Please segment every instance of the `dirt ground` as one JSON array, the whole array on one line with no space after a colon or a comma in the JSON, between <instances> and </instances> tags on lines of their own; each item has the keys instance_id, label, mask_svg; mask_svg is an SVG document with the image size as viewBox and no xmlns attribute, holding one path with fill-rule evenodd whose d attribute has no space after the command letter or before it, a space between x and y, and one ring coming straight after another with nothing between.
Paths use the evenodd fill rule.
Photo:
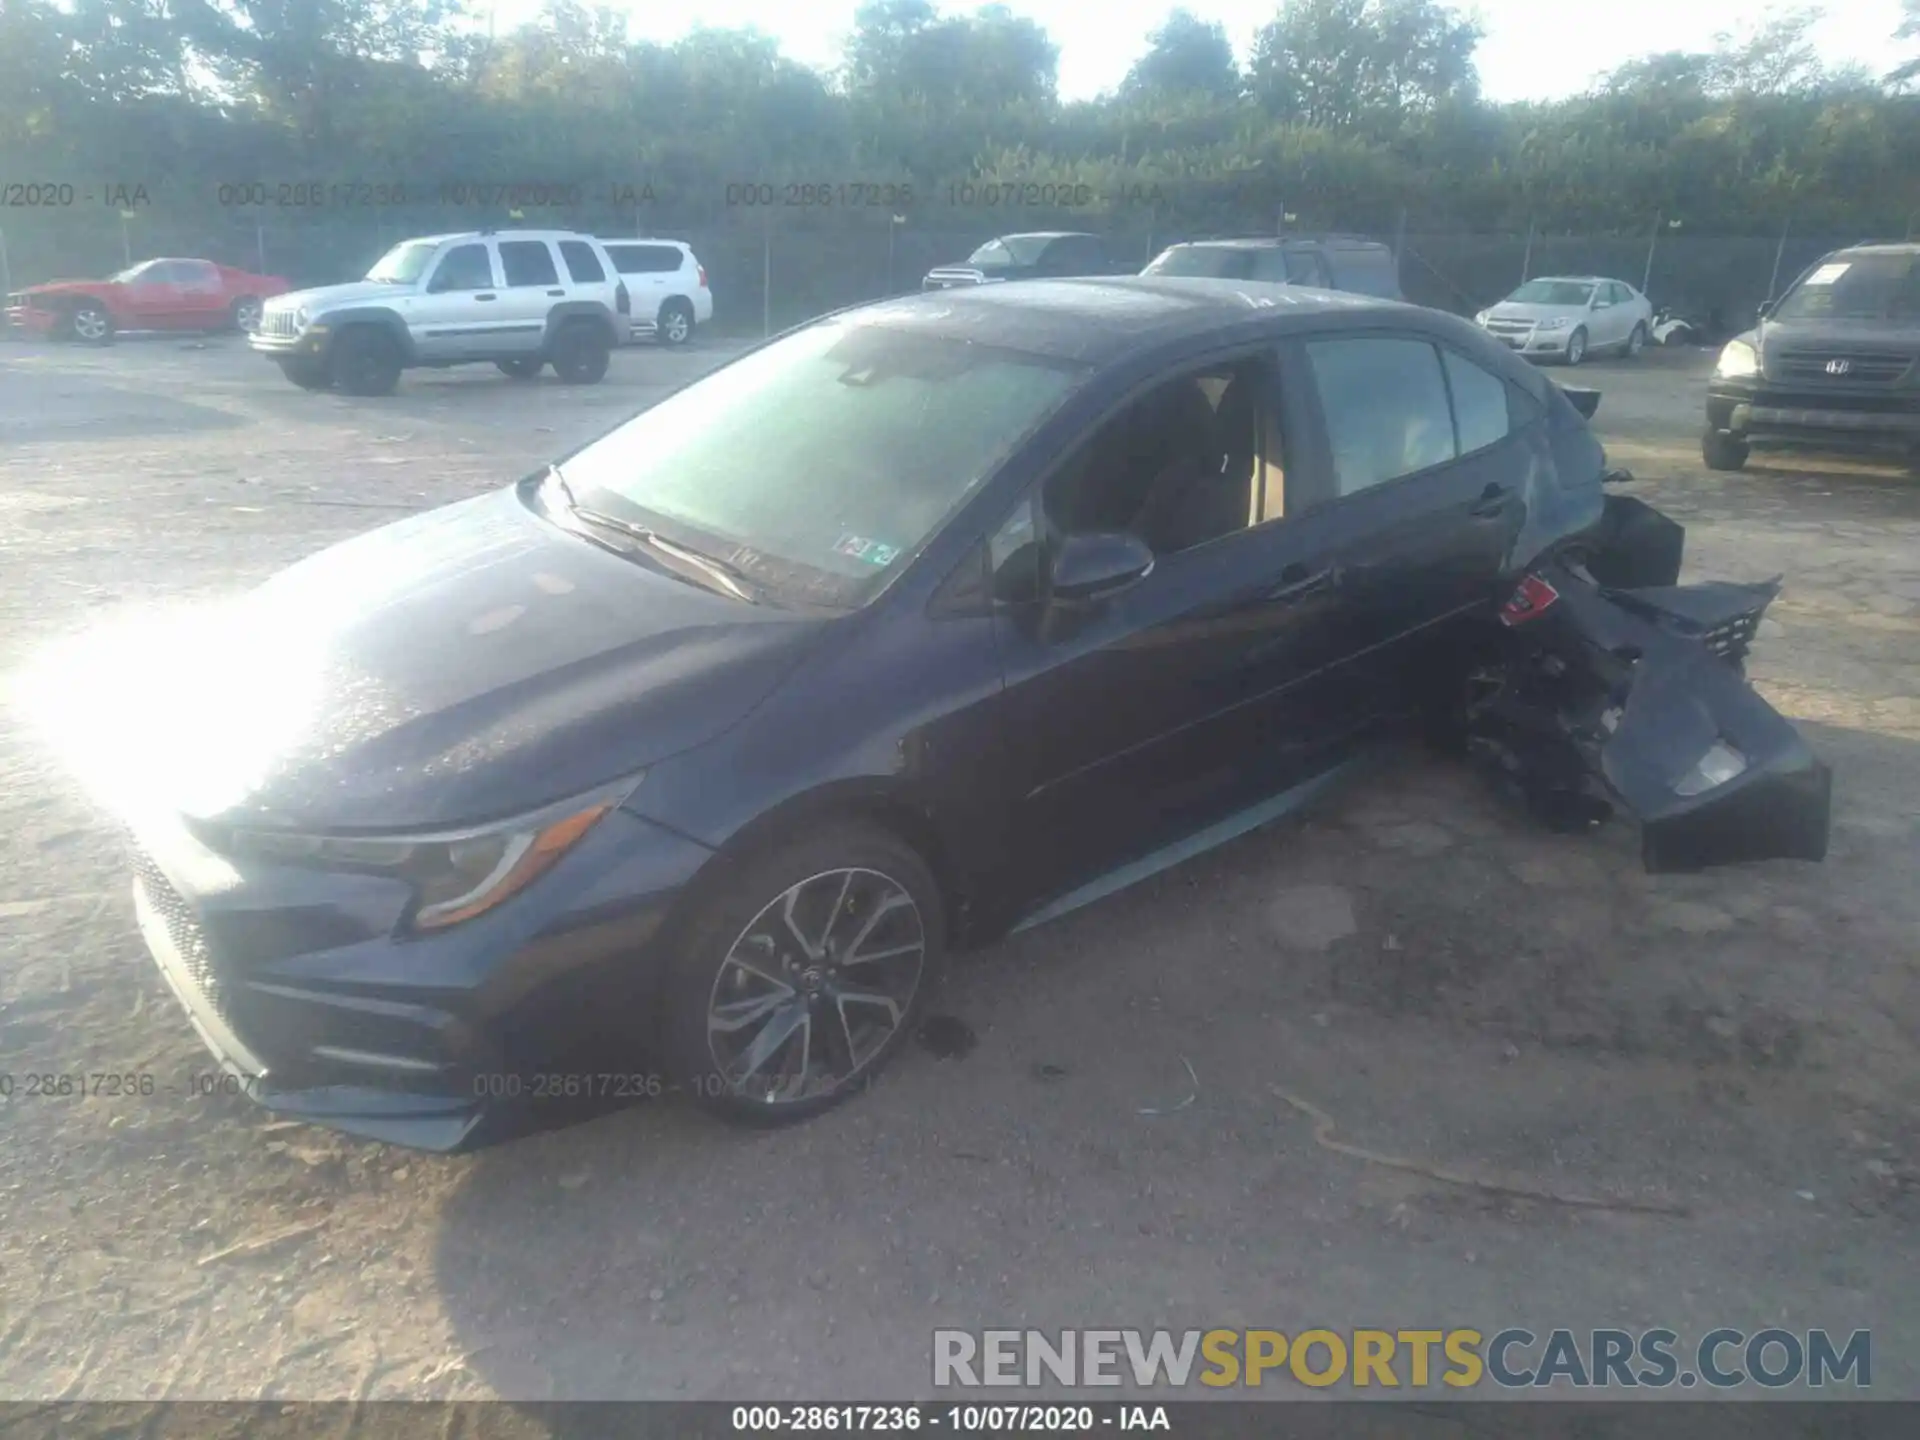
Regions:
<instances>
[{"instance_id":1,"label":"dirt ground","mask_svg":"<svg viewBox=\"0 0 1920 1440\"><path fill-rule=\"evenodd\" d=\"M1559 839L1509 817L1473 778L1418 754L1394 755L1307 813L957 965L937 1006L978 1035L963 1058L909 1050L872 1093L799 1130L739 1134L668 1100L463 1158L429 1158L281 1123L240 1100L183 1093L207 1060L138 940L117 835L15 704L0 712L0 1061L17 1086L0 1108L0 1398L907 1398L929 1394L935 1326L1671 1327L1690 1340L1715 1326L1874 1329L1874 1395L1920 1397L1920 1229L1920 484L1872 464L1761 458L1741 476L1708 476L1697 460L1704 355L1665 353L1581 372L1606 393L1598 426L1645 496L1688 525L1690 578L1788 578L1753 665L1756 682L1836 767L1836 831L1829 861L1648 878L1626 831ZM125 341L107 350L0 345L0 686L52 648L157 607L230 593L304 554L405 512L501 485L627 414L725 351L627 352L603 387L514 386L489 369L409 375L391 400L300 393L233 342ZM1573 1208L1433 1180L1328 1149L1290 1095L1333 1117L1336 1140L1525 1188L1672 1204L1684 1215ZM153 1096L26 1098L30 1073L154 1075Z\"/></svg>"}]
</instances>

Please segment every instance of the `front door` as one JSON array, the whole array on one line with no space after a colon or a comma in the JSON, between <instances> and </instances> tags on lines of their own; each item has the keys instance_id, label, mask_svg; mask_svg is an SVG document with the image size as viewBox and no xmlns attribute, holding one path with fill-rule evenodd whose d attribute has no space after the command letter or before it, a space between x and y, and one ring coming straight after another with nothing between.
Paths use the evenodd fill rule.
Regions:
<instances>
[{"instance_id":1,"label":"front door","mask_svg":"<svg viewBox=\"0 0 1920 1440\"><path fill-rule=\"evenodd\" d=\"M498 279L489 247L482 241L455 243L441 254L411 310L408 325L420 360L453 362L489 352L492 309L499 301Z\"/></svg>"},{"instance_id":2,"label":"front door","mask_svg":"<svg viewBox=\"0 0 1920 1440\"><path fill-rule=\"evenodd\" d=\"M1351 644L1345 598L1324 565L1322 526L1284 520L1286 430L1274 360L1263 354L1225 363L1157 388L1102 425L1011 519L992 544L1006 690L1003 709L1016 793L1009 796L1008 879L1028 903L1055 896L1246 808L1314 772L1343 733L1361 720L1366 697L1339 661ZM1129 530L1147 540L1157 558L1146 577L1089 612L1065 612L1046 595L1046 558L1064 533Z\"/></svg>"}]
</instances>

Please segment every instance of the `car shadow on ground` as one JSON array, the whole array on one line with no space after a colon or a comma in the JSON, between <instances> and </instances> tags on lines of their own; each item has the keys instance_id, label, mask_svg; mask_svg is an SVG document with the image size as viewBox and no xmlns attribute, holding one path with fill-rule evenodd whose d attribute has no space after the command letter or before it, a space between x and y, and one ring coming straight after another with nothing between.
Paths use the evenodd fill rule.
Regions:
<instances>
[{"instance_id":1,"label":"car shadow on ground","mask_svg":"<svg viewBox=\"0 0 1920 1440\"><path fill-rule=\"evenodd\" d=\"M1920 1217L1920 1176L1862 1151L1920 1155L1919 981L1909 962L1920 906L1910 891L1920 809L1920 742L1814 723L1802 729L1838 772L1834 845L1825 866L1773 862L1687 876L1645 876L1630 826L1574 838L1535 831L1457 766L1406 751L1314 809L1058 922L961 959L934 1005L979 1035L970 1057L944 1061L913 1048L864 1096L796 1130L736 1131L674 1097L477 1155L441 1210L434 1279L469 1368L503 1399L719 1398L753 1394L927 1395L934 1327L1273 1323L1315 1295L1336 1324L1382 1303L1433 1314L1580 1285L1580 1317L1632 1300L1646 1256L1676 1243L1706 1270L1717 1313L1872 1285L1794 1195L1801 1186L1840 1205L1869 1251ZM1579 1226L1578 1216L1381 1171L1319 1147L1288 1094L1326 1108L1348 1141L1532 1185L1671 1203L1688 1217ZM1773 1226L1796 1238L1807 1274L1740 1277L1734 1251Z\"/></svg>"},{"instance_id":2,"label":"car shadow on ground","mask_svg":"<svg viewBox=\"0 0 1920 1440\"><path fill-rule=\"evenodd\" d=\"M251 423L245 417L187 400L69 370L56 372L24 367L9 367L5 375L5 406L0 408L0 445L43 443L118 441L236 429Z\"/></svg>"}]
</instances>

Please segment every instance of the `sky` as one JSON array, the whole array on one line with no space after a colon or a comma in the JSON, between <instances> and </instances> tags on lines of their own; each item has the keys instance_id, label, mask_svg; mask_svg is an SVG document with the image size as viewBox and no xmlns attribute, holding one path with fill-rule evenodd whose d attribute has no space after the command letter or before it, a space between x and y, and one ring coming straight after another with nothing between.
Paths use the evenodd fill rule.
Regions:
<instances>
[{"instance_id":1,"label":"sky","mask_svg":"<svg viewBox=\"0 0 1920 1440\"><path fill-rule=\"evenodd\" d=\"M1480 14L1486 33L1477 56L1485 94L1496 102L1556 98L1584 90L1598 75L1651 51L1707 49L1718 31L1748 28L1759 13L1755 5L1734 0L1469 0L1456 8ZM1118 85L1176 0L1008 0L1010 9L1039 21L1061 48L1059 76L1063 99L1087 99ZM780 40L785 53L804 63L829 69L836 64L860 0L703 0L687 5L662 5L641 0L596 0L631 15L632 38L666 43L680 38L697 22L716 28L755 26ZM1900 20L1900 0L1827 0L1813 38L1828 61L1860 61L1878 74L1896 63L1889 41ZM1188 0L1185 9L1223 24L1244 61L1257 30L1273 16L1279 0ZM540 0L491 0L502 30L537 15ZM940 5L944 13L969 13L974 3ZM490 0L473 0L474 9L484 16Z\"/></svg>"}]
</instances>

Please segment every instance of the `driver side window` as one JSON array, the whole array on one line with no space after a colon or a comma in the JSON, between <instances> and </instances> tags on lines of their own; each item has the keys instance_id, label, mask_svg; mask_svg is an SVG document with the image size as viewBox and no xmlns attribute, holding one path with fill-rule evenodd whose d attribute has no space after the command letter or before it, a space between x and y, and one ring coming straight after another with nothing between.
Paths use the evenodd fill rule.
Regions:
<instances>
[{"instance_id":1,"label":"driver side window","mask_svg":"<svg viewBox=\"0 0 1920 1440\"><path fill-rule=\"evenodd\" d=\"M1281 487L1279 451L1268 434L1272 373L1266 362L1249 359L1182 375L1151 390L1104 423L1045 484L1042 497L1047 530L1056 533L1131 532L1162 557L1194 548L1276 515Z\"/></svg>"},{"instance_id":2,"label":"driver side window","mask_svg":"<svg viewBox=\"0 0 1920 1440\"><path fill-rule=\"evenodd\" d=\"M462 244L450 249L441 259L427 288L434 293L473 291L492 288L494 284L491 260L486 246L482 244Z\"/></svg>"}]
</instances>

